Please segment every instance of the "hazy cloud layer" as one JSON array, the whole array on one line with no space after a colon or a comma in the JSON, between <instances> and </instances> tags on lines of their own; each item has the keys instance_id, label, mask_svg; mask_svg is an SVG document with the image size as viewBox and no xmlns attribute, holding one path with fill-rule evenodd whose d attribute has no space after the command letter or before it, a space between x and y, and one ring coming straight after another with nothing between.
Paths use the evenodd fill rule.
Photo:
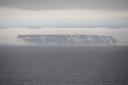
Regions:
<instances>
[{"instance_id":1,"label":"hazy cloud layer","mask_svg":"<svg viewBox=\"0 0 128 85\"><path fill-rule=\"evenodd\" d=\"M121 28L128 27L128 11L115 11L99 10L89 10L75 9L55 10L40 10L36 11L16 9L8 8L0 8L0 27L100 27L117 28Z\"/></svg>"},{"instance_id":2,"label":"hazy cloud layer","mask_svg":"<svg viewBox=\"0 0 128 85\"><path fill-rule=\"evenodd\" d=\"M0 25L1 29L3 27L98 27L117 28L124 28L128 27L128 0L0 0Z\"/></svg>"},{"instance_id":3,"label":"hazy cloud layer","mask_svg":"<svg viewBox=\"0 0 128 85\"><path fill-rule=\"evenodd\" d=\"M9 7L24 9L35 10L40 10L55 9L96 9L111 10L128 10L127 7L128 9L128 0L0 0L0 6Z\"/></svg>"}]
</instances>

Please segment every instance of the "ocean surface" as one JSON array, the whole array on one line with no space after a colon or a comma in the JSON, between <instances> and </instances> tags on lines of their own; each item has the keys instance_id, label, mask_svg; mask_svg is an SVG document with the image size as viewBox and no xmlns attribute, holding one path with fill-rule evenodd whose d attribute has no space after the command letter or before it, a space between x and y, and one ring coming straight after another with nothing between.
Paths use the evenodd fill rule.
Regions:
<instances>
[{"instance_id":1,"label":"ocean surface","mask_svg":"<svg viewBox=\"0 0 128 85\"><path fill-rule=\"evenodd\" d=\"M128 47L124 46L96 46L76 47L49 47L29 46L0 46L0 85L128 85Z\"/></svg>"}]
</instances>

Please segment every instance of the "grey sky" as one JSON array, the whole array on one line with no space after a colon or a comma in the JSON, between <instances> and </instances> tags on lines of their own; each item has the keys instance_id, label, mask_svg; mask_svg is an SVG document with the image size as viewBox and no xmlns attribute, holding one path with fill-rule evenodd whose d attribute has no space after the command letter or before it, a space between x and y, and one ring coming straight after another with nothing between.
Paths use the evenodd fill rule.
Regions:
<instances>
[{"instance_id":1,"label":"grey sky","mask_svg":"<svg viewBox=\"0 0 128 85\"><path fill-rule=\"evenodd\" d=\"M98 27L117 28L123 28L128 27L128 0L0 0L0 27L43 27Z\"/></svg>"},{"instance_id":2,"label":"grey sky","mask_svg":"<svg viewBox=\"0 0 128 85\"><path fill-rule=\"evenodd\" d=\"M96 9L111 10L128 10L128 0L0 0L0 6L3 7L8 7L17 8L31 10L40 10L55 9Z\"/></svg>"},{"instance_id":3,"label":"grey sky","mask_svg":"<svg viewBox=\"0 0 128 85\"><path fill-rule=\"evenodd\" d=\"M48 33L52 32L65 33L71 32L76 33L80 33L84 32L91 34L95 33L100 34L104 34L109 33L116 38L122 41L123 42L128 42L128 0L0 0L0 42L7 43L5 42L13 43L13 41L17 41L15 39L16 35L22 33L22 34L27 33ZM60 30L59 32L60 27L61 29L70 28L80 28L75 31L73 30L75 29L65 30ZM115 30L115 29L110 29L113 28L119 28L121 29L116 29L118 31L112 31ZM97 30L93 29L92 32L90 28L97 28ZM110 28L109 30L108 32L106 29L104 28ZM81 30L82 27L82 29L87 28L86 30ZM27 29L30 28L35 28L34 30L32 29ZM56 30L51 30L52 29L51 28L57 29ZM35 29L37 28L43 28L41 29ZM9 28L7 29L2 29L4 28ZM50 31L46 29L50 29ZM123 29L127 28L126 29L126 30ZM15 29L10 29L13 28ZM86 31L89 30L91 31Z\"/></svg>"}]
</instances>

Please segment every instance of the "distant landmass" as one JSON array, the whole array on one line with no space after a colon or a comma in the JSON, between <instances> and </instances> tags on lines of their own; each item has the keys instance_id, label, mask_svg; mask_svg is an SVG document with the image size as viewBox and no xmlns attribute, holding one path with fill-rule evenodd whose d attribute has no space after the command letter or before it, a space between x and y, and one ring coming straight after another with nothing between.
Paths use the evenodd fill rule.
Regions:
<instances>
[{"instance_id":1,"label":"distant landmass","mask_svg":"<svg viewBox=\"0 0 128 85\"><path fill-rule=\"evenodd\" d=\"M92 45L115 45L117 42L118 41L111 36L101 35L40 35L34 34L32 35L18 35L17 38L22 40L26 43L30 44L31 45L35 45L50 46L77 46Z\"/></svg>"}]
</instances>

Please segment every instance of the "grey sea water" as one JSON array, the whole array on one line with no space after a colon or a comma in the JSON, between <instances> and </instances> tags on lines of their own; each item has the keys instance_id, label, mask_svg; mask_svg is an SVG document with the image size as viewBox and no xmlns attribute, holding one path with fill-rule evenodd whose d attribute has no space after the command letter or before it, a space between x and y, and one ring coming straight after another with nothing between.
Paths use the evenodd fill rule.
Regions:
<instances>
[{"instance_id":1,"label":"grey sea water","mask_svg":"<svg viewBox=\"0 0 128 85\"><path fill-rule=\"evenodd\" d=\"M81 47L46 47L26 46L1 46L0 49L0 85L128 85L128 47L118 46L105 46L97 47L99 46Z\"/></svg>"}]
</instances>

